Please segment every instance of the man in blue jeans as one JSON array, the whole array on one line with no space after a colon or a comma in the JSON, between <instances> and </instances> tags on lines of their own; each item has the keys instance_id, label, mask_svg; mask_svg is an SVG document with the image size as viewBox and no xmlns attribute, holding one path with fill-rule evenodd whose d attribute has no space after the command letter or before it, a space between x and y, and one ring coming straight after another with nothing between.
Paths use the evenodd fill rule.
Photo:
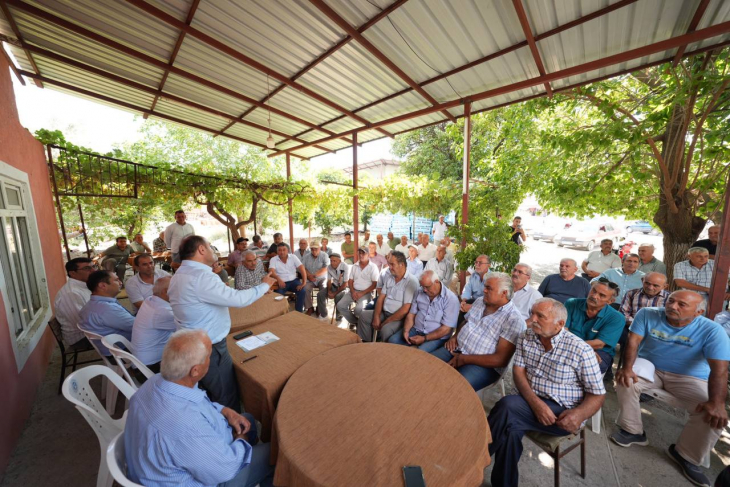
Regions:
<instances>
[{"instance_id":1,"label":"man in blue jeans","mask_svg":"<svg viewBox=\"0 0 730 487\"><path fill-rule=\"evenodd\" d=\"M287 292L295 292L296 296L295 310L299 312L304 312L305 288L307 280L307 272L303 264L295 255L289 254L288 246L284 242L277 244L277 255L269 260L269 270L274 278L278 280L278 288L276 292L283 295ZM301 281L297 276L297 271L301 276Z\"/></svg>"},{"instance_id":2,"label":"man in blue jeans","mask_svg":"<svg viewBox=\"0 0 730 487\"><path fill-rule=\"evenodd\" d=\"M183 329L173 334L164 348L161 364L161 372L144 383L131 399L124 432L125 454L130 480L148 486L213 485L235 487L272 486L274 468L269 465L270 445L259 442L254 419L250 414L243 415L210 400L205 392L197 387L197 383L206 375L213 346L206 332L200 329Z\"/></svg>"},{"instance_id":3,"label":"man in blue jeans","mask_svg":"<svg viewBox=\"0 0 730 487\"><path fill-rule=\"evenodd\" d=\"M456 326L459 309L459 300L454 293L441 283L435 271L429 270L422 273L420 277L420 288L411 305L409 313L406 317L403 332L394 334L388 341L395 344L415 346L422 350L430 353L443 346Z\"/></svg>"},{"instance_id":4,"label":"man in blue jeans","mask_svg":"<svg viewBox=\"0 0 730 487\"><path fill-rule=\"evenodd\" d=\"M519 484L518 462L522 453L522 437L530 430L557 436L564 436L577 431L586 420L594 415L603 404L605 397L605 390L595 354L587 343L564 329L567 313L565 308L559 301L549 298L541 298L533 304L531 316L527 323L528 329L520 336L516 347L513 371L514 381L518 394L506 396L497 402L488 415L488 421L493 440L488 450L494 459L491 481L493 487L513 487Z\"/></svg>"},{"instance_id":5,"label":"man in blue jeans","mask_svg":"<svg viewBox=\"0 0 730 487\"><path fill-rule=\"evenodd\" d=\"M445 346L431 353L446 362L457 370L469 383L477 391L497 381L507 367L514 352L518 337L525 328L525 322L520 313L511 301L513 294L513 284L510 275L495 272L487 274L484 280L484 294L481 300L475 301L455 335L446 342Z\"/></svg>"}]
</instances>

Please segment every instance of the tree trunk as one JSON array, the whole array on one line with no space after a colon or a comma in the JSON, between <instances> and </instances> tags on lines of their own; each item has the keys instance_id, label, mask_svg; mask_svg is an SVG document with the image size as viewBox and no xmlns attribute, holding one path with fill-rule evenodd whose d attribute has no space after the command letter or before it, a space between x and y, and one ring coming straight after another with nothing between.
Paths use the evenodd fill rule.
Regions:
<instances>
[{"instance_id":1,"label":"tree trunk","mask_svg":"<svg viewBox=\"0 0 730 487\"><path fill-rule=\"evenodd\" d=\"M685 117L689 115L684 106L678 104L673 109L664 134L661 154L666 165L668 174L659 171L661 188L668 186L677 210L675 213L669 204L665 191L660 191L659 207L653 219L662 231L664 235L663 241L664 253L663 261L666 265L668 282L670 290L674 290L673 277L674 264L687 259L687 251L705 226L706 220L696 216L692 202L688 198L692 193L686 192L679 197L679 182L668 181L666 177L676 173L681 175L675 179L680 180L685 161L684 140L687 134L684 129Z\"/></svg>"}]
</instances>

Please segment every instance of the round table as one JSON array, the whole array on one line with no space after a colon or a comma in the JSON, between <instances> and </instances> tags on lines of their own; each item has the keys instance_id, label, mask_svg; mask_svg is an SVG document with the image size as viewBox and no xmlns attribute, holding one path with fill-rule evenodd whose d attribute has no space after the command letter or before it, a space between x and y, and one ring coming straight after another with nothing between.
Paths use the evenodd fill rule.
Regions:
<instances>
[{"instance_id":1,"label":"round table","mask_svg":"<svg viewBox=\"0 0 730 487\"><path fill-rule=\"evenodd\" d=\"M458 372L440 360L418 349L392 344L366 343L345 346L330 350L313 358L294 373L287 383L280 398L274 423L278 438L278 451L275 484L283 486L404 486L402 467L408 465L421 466L428 487L482 485L484 468L489 465L488 444L491 440L485 413L478 396Z\"/></svg>"}]
</instances>

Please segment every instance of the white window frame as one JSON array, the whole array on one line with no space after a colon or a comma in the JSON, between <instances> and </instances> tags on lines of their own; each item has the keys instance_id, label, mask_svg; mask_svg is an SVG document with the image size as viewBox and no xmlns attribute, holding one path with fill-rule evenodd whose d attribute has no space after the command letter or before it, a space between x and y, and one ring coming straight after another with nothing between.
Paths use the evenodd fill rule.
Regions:
<instances>
[{"instance_id":1,"label":"white window frame","mask_svg":"<svg viewBox=\"0 0 730 487\"><path fill-rule=\"evenodd\" d=\"M27 222L28 238L30 242L33 268L35 272L41 307L31 322L20 335L16 337L14 323L14 318L11 311L12 302L10 298L6 280L13 276L5 276L2 268L0 265L0 289L6 314L6 321L18 372L20 372L42 338L52 313L44 263L44 257L41 245L29 179L28 174L0 160L0 178L20 187L24 211L8 207L0 212L23 212ZM5 232L4 226L0 230Z\"/></svg>"}]
</instances>

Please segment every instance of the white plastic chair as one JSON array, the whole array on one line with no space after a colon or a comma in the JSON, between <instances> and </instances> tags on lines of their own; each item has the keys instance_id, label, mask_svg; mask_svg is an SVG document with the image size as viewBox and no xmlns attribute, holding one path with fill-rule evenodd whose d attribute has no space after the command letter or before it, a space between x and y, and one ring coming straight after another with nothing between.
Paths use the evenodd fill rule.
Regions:
<instances>
[{"instance_id":1,"label":"white plastic chair","mask_svg":"<svg viewBox=\"0 0 730 487\"><path fill-rule=\"evenodd\" d=\"M597 412L592 416L591 421L591 430L596 434L600 434L601 430L602 412L602 408L599 408ZM602 381L608 371L608 369L602 376Z\"/></svg>"},{"instance_id":2,"label":"white plastic chair","mask_svg":"<svg viewBox=\"0 0 730 487\"><path fill-rule=\"evenodd\" d=\"M65 398L74 405L95 432L99 441L101 453L100 465L97 480L97 487L109 487L114 483L107 464L107 448L114 437L123 431L126 420L126 411L120 419L113 419L107 412L90 386L90 380L99 376L105 377L107 381L124 394L128 400L136 392L111 368L99 365L93 365L78 370L69 375L63 384L62 391Z\"/></svg>"},{"instance_id":3,"label":"white plastic chair","mask_svg":"<svg viewBox=\"0 0 730 487\"><path fill-rule=\"evenodd\" d=\"M106 398L106 411L111 415L115 413L118 391L116 388L114 388L111 382L107 380L105 375L102 381L102 399ZM79 326L78 326L101 358L107 367L114 371L119 375L121 375L117 365L114 365L110 360L108 356L103 355L99 349L99 343L102 342L103 337L101 335L85 330Z\"/></svg>"},{"instance_id":4,"label":"white plastic chair","mask_svg":"<svg viewBox=\"0 0 730 487\"><path fill-rule=\"evenodd\" d=\"M498 380L491 384L477 391L477 395L479 396L481 400L483 405L485 404L487 399L486 394L489 390L499 385L501 387L501 391L502 397L506 397L506 392L504 382L504 377L512 367L514 354L504 371Z\"/></svg>"},{"instance_id":5,"label":"white plastic chair","mask_svg":"<svg viewBox=\"0 0 730 487\"><path fill-rule=\"evenodd\" d=\"M133 366L140 370L148 380L155 374L137 358L133 353L133 348L130 342L124 336L117 334L111 334L102 338L102 343L107 347L122 371L128 383L136 390L140 385L136 379L129 374L129 368ZM126 349L125 351L116 345L120 342Z\"/></svg>"},{"instance_id":6,"label":"white plastic chair","mask_svg":"<svg viewBox=\"0 0 730 487\"><path fill-rule=\"evenodd\" d=\"M113 438L109 444L106 451L106 459L109 471L114 481L122 487L142 487L141 484L134 483L127 478L126 473L127 468L125 454L124 431L122 431Z\"/></svg>"}]
</instances>

